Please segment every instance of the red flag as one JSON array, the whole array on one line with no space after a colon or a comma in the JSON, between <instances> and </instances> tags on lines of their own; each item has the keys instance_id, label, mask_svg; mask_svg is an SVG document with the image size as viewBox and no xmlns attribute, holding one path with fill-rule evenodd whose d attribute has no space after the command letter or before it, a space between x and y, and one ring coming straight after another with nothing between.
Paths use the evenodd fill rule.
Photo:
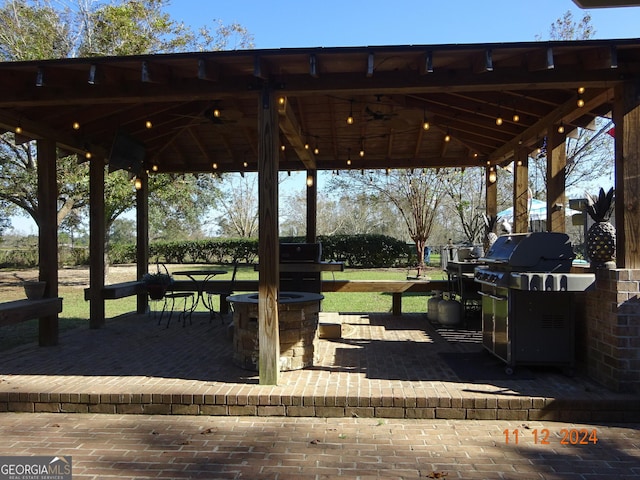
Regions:
<instances>
[{"instance_id":1,"label":"red flag","mask_svg":"<svg viewBox=\"0 0 640 480\"><path fill-rule=\"evenodd\" d=\"M614 138L615 138L615 127L613 127L607 131L608 134Z\"/></svg>"}]
</instances>

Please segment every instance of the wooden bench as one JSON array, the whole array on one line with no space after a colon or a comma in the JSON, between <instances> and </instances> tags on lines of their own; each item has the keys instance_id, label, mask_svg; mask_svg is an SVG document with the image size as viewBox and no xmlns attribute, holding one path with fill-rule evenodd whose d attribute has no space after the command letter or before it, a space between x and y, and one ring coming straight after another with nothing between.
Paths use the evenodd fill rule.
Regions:
<instances>
[{"instance_id":1,"label":"wooden bench","mask_svg":"<svg viewBox=\"0 0 640 480\"><path fill-rule=\"evenodd\" d=\"M100 297L105 300L114 299L118 299L139 294L140 293L145 293L144 285L142 281L131 281L106 285L102 288ZM91 288L84 288L84 297L85 301L91 300Z\"/></svg>"},{"instance_id":2,"label":"wooden bench","mask_svg":"<svg viewBox=\"0 0 640 480\"><path fill-rule=\"evenodd\" d=\"M447 280L324 280L322 283L322 292L371 292L392 293L392 314L396 316L401 315L402 311L402 294L415 292L426 293L434 291L441 291L449 289L449 284Z\"/></svg>"},{"instance_id":3,"label":"wooden bench","mask_svg":"<svg viewBox=\"0 0 640 480\"><path fill-rule=\"evenodd\" d=\"M33 300L26 299L0 303L0 326L11 325L38 318L40 319L39 328L39 345L44 346L57 345L58 333L57 316L62 310L62 298L58 297Z\"/></svg>"},{"instance_id":4,"label":"wooden bench","mask_svg":"<svg viewBox=\"0 0 640 480\"><path fill-rule=\"evenodd\" d=\"M428 293L434 291L442 291L449 290L450 286L447 280L322 280L322 292L376 292L392 294L392 315L401 315L402 307L402 293ZM102 299L116 299L134 295L145 292L144 285L141 281L132 281L104 286L102 290ZM235 280L232 285L232 280L208 280L207 287L223 290L232 288L236 292L258 291L258 280ZM175 280L170 287L175 291L197 291L203 281L182 280ZM85 288L85 301L90 299L90 288Z\"/></svg>"},{"instance_id":5,"label":"wooden bench","mask_svg":"<svg viewBox=\"0 0 640 480\"><path fill-rule=\"evenodd\" d=\"M450 290L450 286L448 280L322 280L322 292L376 292L392 294L392 315L401 315L402 307L402 293L428 293L434 291ZM237 292L254 292L258 290L258 280L236 280L233 284L233 290ZM195 284L191 281L177 281L172 284L172 289L178 291L193 291ZM232 285L230 280L210 280L207 285L222 289L230 289Z\"/></svg>"}]
</instances>

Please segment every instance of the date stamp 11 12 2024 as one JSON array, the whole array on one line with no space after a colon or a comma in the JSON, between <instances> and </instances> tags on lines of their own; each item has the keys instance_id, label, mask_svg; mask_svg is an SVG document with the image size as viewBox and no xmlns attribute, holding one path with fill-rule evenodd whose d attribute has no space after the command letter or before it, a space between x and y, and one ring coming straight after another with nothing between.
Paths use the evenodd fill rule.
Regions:
<instances>
[{"instance_id":1,"label":"date stamp 11 12 2024","mask_svg":"<svg viewBox=\"0 0 640 480\"><path fill-rule=\"evenodd\" d=\"M546 428L538 429L517 429L505 429L503 432L505 444L518 444L522 441L529 441L533 440L533 443L537 445L548 445L555 444L576 446L577 445L596 445L598 441L597 429L577 428L563 428L553 432Z\"/></svg>"}]
</instances>

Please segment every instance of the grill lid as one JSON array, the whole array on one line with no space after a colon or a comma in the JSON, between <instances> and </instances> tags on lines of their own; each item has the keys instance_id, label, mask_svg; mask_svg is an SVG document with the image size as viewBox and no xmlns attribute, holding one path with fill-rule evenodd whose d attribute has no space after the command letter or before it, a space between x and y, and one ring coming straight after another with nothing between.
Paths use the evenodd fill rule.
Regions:
<instances>
[{"instance_id":1,"label":"grill lid","mask_svg":"<svg viewBox=\"0 0 640 480\"><path fill-rule=\"evenodd\" d=\"M570 272L572 261L575 256L568 234L558 232L529 232L531 233L501 235L490 248L485 257L480 260L495 267L512 271L553 272Z\"/></svg>"}]
</instances>

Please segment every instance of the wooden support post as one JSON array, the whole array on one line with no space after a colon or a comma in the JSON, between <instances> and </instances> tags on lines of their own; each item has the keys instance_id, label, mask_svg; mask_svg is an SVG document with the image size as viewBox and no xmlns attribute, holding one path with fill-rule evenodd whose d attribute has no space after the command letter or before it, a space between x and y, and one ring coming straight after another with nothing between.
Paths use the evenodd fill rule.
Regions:
<instances>
[{"instance_id":1,"label":"wooden support post","mask_svg":"<svg viewBox=\"0 0 640 480\"><path fill-rule=\"evenodd\" d=\"M259 140L258 175L259 189L259 257L258 310L259 348L259 383L263 385L277 385L279 378L279 364L280 352L278 310L279 256L278 207L278 158L279 134L276 97L266 85L259 100L258 136Z\"/></svg>"},{"instance_id":2,"label":"wooden support post","mask_svg":"<svg viewBox=\"0 0 640 480\"><path fill-rule=\"evenodd\" d=\"M631 84L616 88L613 112L613 118L615 125L615 189L616 255L616 264L617 268L640 269L640 190L640 139L637 132L640 131L640 88Z\"/></svg>"},{"instance_id":3,"label":"wooden support post","mask_svg":"<svg viewBox=\"0 0 640 480\"><path fill-rule=\"evenodd\" d=\"M497 171L494 170L496 176L496 180L493 182L490 181L490 167L485 168L486 191L485 195L486 211L487 216L496 216L498 211L497 209Z\"/></svg>"},{"instance_id":4,"label":"wooden support post","mask_svg":"<svg viewBox=\"0 0 640 480\"><path fill-rule=\"evenodd\" d=\"M137 230L136 245L136 257L137 279L141 280L144 274L148 272L149 254L149 237L148 196L149 192L148 183L148 176L146 172L142 172L137 175L140 182L140 187L136 192L136 226ZM148 297L146 292L142 292L137 295L137 313L145 313L148 306Z\"/></svg>"},{"instance_id":5,"label":"wooden support post","mask_svg":"<svg viewBox=\"0 0 640 480\"><path fill-rule=\"evenodd\" d=\"M39 232L38 239L39 261L39 280L46 281L45 298L58 298L58 250L57 227L57 202L56 145L53 140L42 139L37 141L38 161L37 173L38 177L38 220ZM58 345L58 314L39 318L39 345L44 346Z\"/></svg>"},{"instance_id":6,"label":"wooden support post","mask_svg":"<svg viewBox=\"0 0 640 480\"><path fill-rule=\"evenodd\" d=\"M402 292L393 292L392 295L392 315L395 316L401 316L402 314Z\"/></svg>"},{"instance_id":7,"label":"wooden support post","mask_svg":"<svg viewBox=\"0 0 640 480\"><path fill-rule=\"evenodd\" d=\"M94 157L90 161L90 201L89 212L90 234L90 287L91 291L90 308L90 328L94 329L102 327L105 322L105 302L101 294L105 281L105 244L106 226L104 192L105 166L103 159Z\"/></svg>"},{"instance_id":8,"label":"wooden support post","mask_svg":"<svg viewBox=\"0 0 640 480\"><path fill-rule=\"evenodd\" d=\"M558 133L555 125L552 125L548 131L549 146L547 156L547 231L554 232L566 232L565 208L566 202L565 184L566 174L566 152L565 137L564 133Z\"/></svg>"},{"instance_id":9,"label":"wooden support post","mask_svg":"<svg viewBox=\"0 0 640 480\"><path fill-rule=\"evenodd\" d=\"M307 197L306 212L307 216L306 241L308 243L315 243L317 240L317 170L307 170Z\"/></svg>"},{"instance_id":10,"label":"wooden support post","mask_svg":"<svg viewBox=\"0 0 640 480\"><path fill-rule=\"evenodd\" d=\"M514 171L515 178L513 188L513 200L514 210L513 233L525 233L529 231L529 211L528 178L528 155L525 149L520 148L515 152Z\"/></svg>"}]
</instances>

